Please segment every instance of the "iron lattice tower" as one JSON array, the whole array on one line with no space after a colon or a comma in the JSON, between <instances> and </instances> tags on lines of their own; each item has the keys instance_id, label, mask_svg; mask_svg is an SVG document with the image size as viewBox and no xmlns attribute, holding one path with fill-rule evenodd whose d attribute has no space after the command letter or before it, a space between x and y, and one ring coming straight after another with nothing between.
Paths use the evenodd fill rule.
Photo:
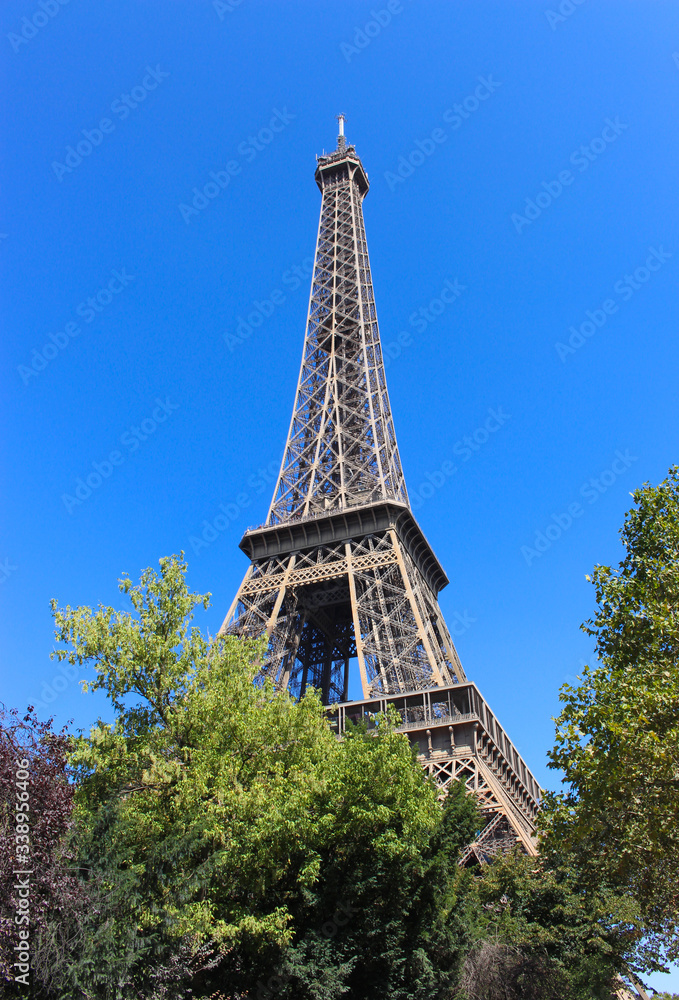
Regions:
<instances>
[{"instance_id":1,"label":"iron lattice tower","mask_svg":"<svg viewBox=\"0 0 679 1000\"><path fill-rule=\"evenodd\" d=\"M369 717L392 701L412 742L417 743L422 761L443 787L461 777L478 796L489 820L485 831L469 851L481 858L518 840L532 853L531 839L539 788L474 687L468 683L436 598L448 580L411 511L397 445L386 382L362 211L369 184L359 156L344 138L344 116L340 116L340 133L335 152L319 157L315 176L322 198L305 340L296 396L283 459L266 523L245 533L240 545L251 563L220 631L240 636L269 636L262 671L280 688L301 696L310 685L321 690L324 704L342 703L333 720L340 734L348 718ZM347 704L350 660L358 660L364 701Z\"/></svg>"}]
</instances>

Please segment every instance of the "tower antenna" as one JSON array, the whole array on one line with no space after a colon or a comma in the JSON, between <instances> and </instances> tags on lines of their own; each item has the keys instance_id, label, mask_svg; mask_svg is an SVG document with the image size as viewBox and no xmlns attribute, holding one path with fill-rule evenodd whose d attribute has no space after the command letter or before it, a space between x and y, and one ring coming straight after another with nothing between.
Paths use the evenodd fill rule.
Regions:
<instances>
[{"instance_id":1,"label":"tower antenna","mask_svg":"<svg viewBox=\"0 0 679 1000\"><path fill-rule=\"evenodd\" d=\"M339 124L338 149L342 150L346 149L346 142L344 128L346 117L345 113L341 113L336 116Z\"/></svg>"}]
</instances>

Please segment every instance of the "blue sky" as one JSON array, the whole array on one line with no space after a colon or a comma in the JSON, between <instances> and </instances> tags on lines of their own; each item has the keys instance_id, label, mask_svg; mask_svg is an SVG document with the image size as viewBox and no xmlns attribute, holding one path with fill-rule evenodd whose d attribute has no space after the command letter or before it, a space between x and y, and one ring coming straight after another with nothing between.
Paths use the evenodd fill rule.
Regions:
<instances>
[{"instance_id":1,"label":"blue sky","mask_svg":"<svg viewBox=\"0 0 679 1000\"><path fill-rule=\"evenodd\" d=\"M3 123L9 146L2 185L4 466L1 600L2 699L19 707L51 693L55 718L85 727L107 706L56 671L49 603L122 605L115 580L185 548L191 587L214 596L198 624L216 632L248 563L237 546L244 528L264 520L286 436L301 352L320 197L313 179L316 154L334 148L339 110L372 182L364 209L395 426L415 513L451 580L440 598L464 664L543 785L556 781L545 765L561 683L575 678L592 649L578 625L594 612L591 567L621 559L618 532L635 486L662 479L679 454L676 413L679 238L676 201L679 89L679 6L667 3L558 3L329 2L103 2L6 0L2 11ZM453 286L457 294L444 307L438 293Z\"/></svg>"}]
</instances>

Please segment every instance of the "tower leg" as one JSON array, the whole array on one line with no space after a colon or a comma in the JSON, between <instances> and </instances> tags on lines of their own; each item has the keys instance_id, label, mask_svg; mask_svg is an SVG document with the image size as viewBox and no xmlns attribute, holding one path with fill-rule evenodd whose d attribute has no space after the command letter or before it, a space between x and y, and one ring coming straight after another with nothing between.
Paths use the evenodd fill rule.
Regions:
<instances>
[{"instance_id":1,"label":"tower leg","mask_svg":"<svg viewBox=\"0 0 679 1000\"><path fill-rule=\"evenodd\" d=\"M351 545L348 541L345 546L353 625L357 657L358 661L363 695L364 699L369 697L369 686L365 661L364 646L359 619L355 582L351 551Z\"/></svg>"},{"instance_id":2,"label":"tower leg","mask_svg":"<svg viewBox=\"0 0 679 1000\"><path fill-rule=\"evenodd\" d=\"M399 542L394 529L389 530L406 591L422 643L427 653L431 666L434 683L440 686L444 683L425 628L412 587Z\"/></svg>"},{"instance_id":3,"label":"tower leg","mask_svg":"<svg viewBox=\"0 0 679 1000\"><path fill-rule=\"evenodd\" d=\"M239 603L241 592L244 586L249 580L253 573L254 566L251 564L248 568L234 599L220 628L218 634L224 634L235 613Z\"/></svg>"}]
</instances>

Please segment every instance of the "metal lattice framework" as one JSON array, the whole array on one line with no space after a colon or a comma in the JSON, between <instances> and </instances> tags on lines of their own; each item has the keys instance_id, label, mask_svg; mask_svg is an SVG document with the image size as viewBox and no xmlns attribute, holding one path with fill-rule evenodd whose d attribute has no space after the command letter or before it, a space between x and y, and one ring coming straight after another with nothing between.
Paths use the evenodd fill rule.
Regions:
<instances>
[{"instance_id":1,"label":"metal lattice framework","mask_svg":"<svg viewBox=\"0 0 679 1000\"><path fill-rule=\"evenodd\" d=\"M408 501L387 391L361 203L368 189L367 178L353 148L342 147L335 154L320 158L316 177L323 194L303 356L286 449L267 523L272 524L338 506L376 499Z\"/></svg>"},{"instance_id":2,"label":"metal lattice framework","mask_svg":"<svg viewBox=\"0 0 679 1000\"><path fill-rule=\"evenodd\" d=\"M418 746L419 759L445 792L452 780L463 780L478 797L488 824L465 857L484 860L515 842L532 852L532 831L539 789L515 751L508 756L498 752L499 730L487 725L482 735L459 745L451 734L462 723L459 709L451 723L449 743L432 745L432 726L439 732L440 711L429 717L432 690L440 691L439 708L445 693L466 691L469 686L436 597L449 581L410 510L388 397L363 220L362 203L370 184L353 146L346 146L341 115L337 151L319 158L315 178L323 195L302 363L284 457L266 523L245 533L240 546L251 562L220 631L239 636L269 638L261 670L277 687L301 696L309 686L320 690L325 705L340 704L340 715L348 701L350 661L358 662L364 699L424 698L423 708L407 708L404 730Z\"/></svg>"},{"instance_id":3,"label":"metal lattice framework","mask_svg":"<svg viewBox=\"0 0 679 1000\"><path fill-rule=\"evenodd\" d=\"M301 694L310 685L320 688L327 702L347 700L349 660L357 658L364 695L421 689L466 679L437 601L437 593L448 581L410 511L388 396L361 205L370 184L357 154L340 134L336 152L319 158L315 179L323 195L302 364L284 457L265 526L247 533L240 546L251 556L251 565L221 630L237 635L270 636L263 670L277 685Z\"/></svg>"},{"instance_id":4,"label":"metal lattice framework","mask_svg":"<svg viewBox=\"0 0 679 1000\"><path fill-rule=\"evenodd\" d=\"M248 638L268 634L269 640L263 671L281 688L288 687L298 695L311 686L320 688L326 703L347 700L349 660L357 657L365 696L422 689L466 679L434 593L398 534L403 515L412 516L404 506L390 524L387 509L384 529L306 548L302 532L310 522L295 524L303 549L253 560L222 629ZM246 534L243 547L262 541L260 529ZM323 527L341 533L341 527L322 517ZM269 542L280 534L275 529L269 532ZM372 516L380 510L369 506Z\"/></svg>"}]
</instances>

